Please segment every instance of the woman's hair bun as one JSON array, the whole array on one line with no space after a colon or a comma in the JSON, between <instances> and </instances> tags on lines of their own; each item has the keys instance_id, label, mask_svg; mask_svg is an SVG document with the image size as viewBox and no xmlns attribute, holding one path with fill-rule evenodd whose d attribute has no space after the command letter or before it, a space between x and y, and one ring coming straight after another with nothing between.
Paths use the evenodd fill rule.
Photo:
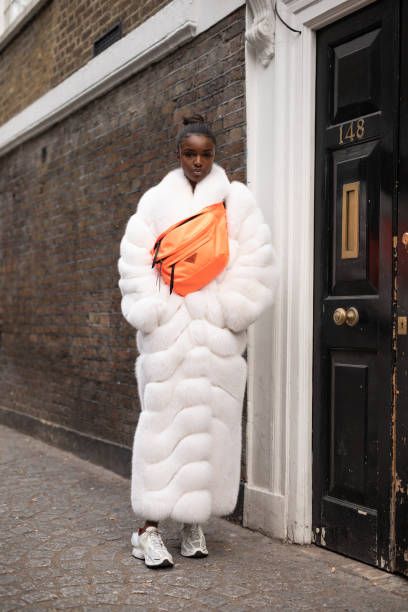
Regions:
<instances>
[{"instance_id":1,"label":"woman's hair bun","mask_svg":"<svg viewBox=\"0 0 408 612\"><path fill-rule=\"evenodd\" d=\"M194 114L190 116L184 116L183 119L183 125L188 125L200 123L205 124L206 122L205 118L200 114Z\"/></svg>"},{"instance_id":2,"label":"woman's hair bun","mask_svg":"<svg viewBox=\"0 0 408 612\"><path fill-rule=\"evenodd\" d=\"M193 115L183 117L183 125L177 135L176 139L176 143L177 149L183 140L188 136L192 134L200 134L208 136L212 141L216 145L216 140L215 136L203 115L197 113L191 114Z\"/></svg>"}]
</instances>

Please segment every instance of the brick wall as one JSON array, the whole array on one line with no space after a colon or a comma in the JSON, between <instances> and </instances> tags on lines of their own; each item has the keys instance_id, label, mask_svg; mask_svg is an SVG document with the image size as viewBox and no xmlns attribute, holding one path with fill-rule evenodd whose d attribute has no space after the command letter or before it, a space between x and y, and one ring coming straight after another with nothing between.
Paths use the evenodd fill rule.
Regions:
<instances>
[{"instance_id":1,"label":"brick wall","mask_svg":"<svg viewBox=\"0 0 408 612\"><path fill-rule=\"evenodd\" d=\"M74 114L45 133L20 146L0 160L0 254L1 276L0 405L115 442L130 446L139 409L134 371L136 352L134 332L121 315L117 265L120 239L142 193L176 165L174 139L181 116L193 110L205 113L212 122L219 141L217 161L226 168L231 179L245 180L244 24L246 11L242 8L196 39Z\"/></svg>"},{"instance_id":2,"label":"brick wall","mask_svg":"<svg viewBox=\"0 0 408 612\"><path fill-rule=\"evenodd\" d=\"M0 125L93 58L93 43L121 19L124 36L169 2L171 0L141 0L137 2L126 0L71 0L67 2L60 0L51 0L0 53Z\"/></svg>"}]
</instances>

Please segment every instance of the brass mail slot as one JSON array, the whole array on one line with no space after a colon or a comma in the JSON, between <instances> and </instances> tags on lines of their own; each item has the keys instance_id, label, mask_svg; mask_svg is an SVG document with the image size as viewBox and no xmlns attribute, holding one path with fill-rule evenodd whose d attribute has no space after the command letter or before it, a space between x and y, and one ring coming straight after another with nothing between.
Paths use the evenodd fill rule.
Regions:
<instances>
[{"instance_id":1,"label":"brass mail slot","mask_svg":"<svg viewBox=\"0 0 408 612\"><path fill-rule=\"evenodd\" d=\"M347 183L343 185L342 202L342 238L341 259L348 259L357 258L359 254L359 203L360 181L356 181L351 183Z\"/></svg>"}]
</instances>

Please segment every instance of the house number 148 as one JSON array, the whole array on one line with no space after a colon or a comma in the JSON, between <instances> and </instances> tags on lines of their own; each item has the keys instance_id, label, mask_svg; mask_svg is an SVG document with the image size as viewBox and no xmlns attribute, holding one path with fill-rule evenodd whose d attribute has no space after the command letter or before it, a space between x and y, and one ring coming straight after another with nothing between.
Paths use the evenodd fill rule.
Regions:
<instances>
[{"instance_id":1,"label":"house number 148","mask_svg":"<svg viewBox=\"0 0 408 612\"><path fill-rule=\"evenodd\" d=\"M350 123L344 123L339 126L339 144L344 144L345 141L353 142L355 138L359 139L363 138L365 130L365 124L364 119L357 119L359 120L348 122Z\"/></svg>"}]
</instances>

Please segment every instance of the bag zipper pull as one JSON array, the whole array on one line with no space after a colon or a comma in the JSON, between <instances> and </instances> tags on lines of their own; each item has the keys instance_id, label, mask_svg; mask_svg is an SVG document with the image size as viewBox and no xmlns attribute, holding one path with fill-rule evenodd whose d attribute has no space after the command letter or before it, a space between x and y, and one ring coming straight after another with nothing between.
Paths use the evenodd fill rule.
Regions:
<instances>
[{"instance_id":1,"label":"bag zipper pull","mask_svg":"<svg viewBox=\"0 0 408 612\"><path fill-rule=\"evenodd\" d=\"M156 261L158 253L160 247L161 239L156 243L155 242L155 247L154 245L155 251L152 263L152 269L156 263Z\"/></svg>"},{"instance_id":2,"label":"bag zipper pull","mask_svg":"<svg viewBox=\"0 0 408 612\"><path fill-rule=\"evenodd\" d=\"M174 280L174 273L175 265L177 264L173 263L171 267L172 268L171 272L170 285L170 294L171 294L173 290Z\"/></svg>"}]
</instances>

